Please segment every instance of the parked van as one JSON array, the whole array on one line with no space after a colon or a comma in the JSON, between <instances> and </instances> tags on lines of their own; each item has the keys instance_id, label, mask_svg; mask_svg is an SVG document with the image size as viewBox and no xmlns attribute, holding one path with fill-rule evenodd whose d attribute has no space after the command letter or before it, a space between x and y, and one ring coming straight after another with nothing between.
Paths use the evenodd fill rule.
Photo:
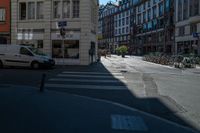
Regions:
<instances>
[{"instance_id":1,"label":"parked van","mask_svg":"<svg viewBox=\"0 0 200 133\"><path fill-rule=\"evenodd\" d=\"M7 66L17 66L26 67L30 67L34 69L37 69L41 67L51 67L55 65L55 61L51 58L46 55L38 50L38 49L31 47L27 46L10 44L5 44L7 45L0 45L0 67Z\"/></svg>"}]
</instances>

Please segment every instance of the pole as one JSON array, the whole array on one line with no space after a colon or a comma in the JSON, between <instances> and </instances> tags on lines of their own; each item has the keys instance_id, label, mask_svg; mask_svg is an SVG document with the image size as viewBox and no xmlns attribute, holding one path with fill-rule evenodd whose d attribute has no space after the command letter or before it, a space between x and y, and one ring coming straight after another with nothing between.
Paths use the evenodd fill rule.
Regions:
<instances>
[{"instance_id":1,"label":"pole","mask_svg":"<svg viewBox=\"0 0 200 133\"><path fill-rule=\"evenodd\" d=\"M62 34L62 50L63 62L63 67L64 65L64 57L65 59L64 54L65 56L64 51L65 51L64 48L64 36Z\"/></svg>"},{"instance_id":2,"label":"pole","mask_svg":"<svg viewBox=\"0 0 200 133\"><path fill-rule=\"evenodd\" d=\"M40 92L44 92L44 87L46 75L45 72L42 76L42 78L40 86Z\"/></svg>"},{"instance_id":3,"label":"pole","mask_svg":"<svg viewBox=\"0 0 200 133\"><path fill-rule=\"evenodd\" d=\"M198 37L198 42L197 46L198 44L197 48L198 52L198 56L200 56L200 37Z\"/></svg>"}]
</instances>

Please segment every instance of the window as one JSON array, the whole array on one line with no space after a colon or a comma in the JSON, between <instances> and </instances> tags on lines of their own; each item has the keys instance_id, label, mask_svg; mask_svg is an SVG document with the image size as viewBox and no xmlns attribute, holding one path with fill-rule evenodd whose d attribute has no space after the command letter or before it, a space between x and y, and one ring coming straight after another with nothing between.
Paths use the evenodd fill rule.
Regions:
<instances>
[{"instance_id":1,"label":"window","mask_svg":"<svg viewBox=\"0 0 200 133\"><path fill-rule=\"evenodd\" d=\"M179 30L179 36L183 36L185 33L185 27L183 26L184 27L180 27Z\"/></svg>"},{"instance_id":2,"label":"window","mask_svg":"<svg viewBox=\"0 0 200 133\"><path fill-rule=\"evenodd\" d=\"M144 2L143 6L143 10L147 9L146 8L146 4Z\"/></svg>"},{"instance_id":3,"label":"window","mask_svg":"<svg viewBox=\"0 0 200 133\"><path fill-rule=\"evenodd\" d=\"M70 16L70 1L63 1L63 18L69 18Z\"/></svg>"},{"instance_id":4,"label":"window","mask_svg":"<svg viewBox=\"0 0 200 133\"><path fill-rule=\"evenodd\" d=\"M37 19L43 19L44 17L44 9L43 11L44 7L44 3L42 2L37 2Z\"/></svg>"},{"instance_id":5,"label":"window","mask_svg":"<svg viewBox=\"0 0 200 133\"><path fill-rule=\"evenodd\" d=\"M150 5L150 0L148 2L148 7L150 7L151 3Z\"/></svg>"},{"instance_id":6,"label":"window","mask_svg":"<svg viewBox=\"0 0 200 133\"><path fill-rule=\"evenodd\" d=\"M190 33L192 34L197 32L197 24L191 24L190 27Z\"/></svg>"},{"instance_id":7,"label":"window","mask_svg":"<svg viewBox=\"0 0 200 133\"><path fill-rule=\"evenodd\" d=\"M61 2L59 1L54 1L53 6L53 17L56 18L61 18L62 9L61 6Z\"/></svg>"},{"instance_id":8,"label":"window","mask_svg":"<svg viewBox=\"0 0 200 133\"><path fill-rule=\"evenodd\" d=\"M5 8L0 8L0 22L5 21L5 19L6 13Z\"/></svg>"},{"instance_id":9,"label":"window","mask_svg":"<svg viewBox=\"0 0 200 133\"><path fill-rule=\"evenodd\" d=\"M126 33L129 33L129 27L126 27Z\"/></svg>"},{"instance_id":10,"label":"window","mask_svg":"<svg viewBox=\"0 0 200 133\"><path fill-rule=\"evenodd\" d=\"M164 12L163 3L160 3L159 6L159 16L162 16Z\"/></svg>"},{"instance_id":11,"label":"window","mask_svg":"<svg viewBox=\"0 0 200 133\"><path fill-rule=\"evenodd\" d=\"M20 13L20 17L19 15L21 21L22 20L26 20L26 3L24 2L22 3L20 3L19 6L20 12L19 10Z\"/></svg>"},{"instance_id":12,"label":"window","mask_svg":"<svg viewBox=\"0 0 200 133\"><path fill-rule=\"evenodd\" d=\"M146 20L146 12L144 12L143 15L143 24Z\"/></svg>"},{"instance_id":13,"label":"window","mask_svg":"<svg viewBox=\"0 0 200 133\"><path fill-rule=\"evenodd\" d=\"M122 18L122 24L124 27L125 23L125 18Z\"/></svg>"},{"instance_id":14,"label":"window","mask_svg":"<svg viewBox=\"0 0 200 133\"><path fill-rule=\"evenodd\" d=\"M148 13L148 20L152 19L151 18L151 10L149 8Z\"/></svg>"},{"instance_id":15,"label":"window","mask_svg":"<svg viewBox=\"0 0 200 133\"><path fill-rule=\"evenodd\" d=\"M179 0L178 3L178 21L181 21L182 19L182 13L183 15L182 10L182 3L183 5L182 0Z\"/></svg>"},{"instance_id":16,"label":"window","mask_svg":"<svg viewBox=\"0 0 200 133\"><path fill-rule=\"evenodd\" d=\"M194 16L199 15L199 0L190 0L190 16Z\"/></svg>"},{"instance_id":17,"label":"window","mask_svg":"<svg viewBox=\"0 0 200 133\"><path fill-rule=\"evenodd\" d=\"M122 34L126 33L125 32L125 28L122 28Z\"/></svg>"},{"instance_id":18,"label":"window","mask_svg":"<svg viewBox=\"0 0 200 133\"><path fill-rule=\"evenodd\" d=\"M27 49L23 47L21 48L20 49L20 54L25 55L32 56L33 54Z\"/></svg>"},{"instance_id":19,"label":"window","mask_svg":"<svg viewBox=\"0 0 200 133\"><path fill-rule=\"evenodd\" d=\"M138 24L141 24L141 14L139 14L138 17Z\"/></svg>"},{"instance_id":20,"label":"window","mask_svg":"<svg viewBox=\"0 0 200 133\"><path fill-rule=\"evenodd\" d=\"M74 0L76 1L73 1L73 18L79 18L79 15L80 3L78 0Z\"/></svg>"},{"instance_id":21,"label":"window","mask_svg":"<svg viewBox=\"0 0 200 133\"><path fill-rule=\"evenodd\" d=\"M129 23L129 17L126 17L126 25L130 24Z\"/></svg>"},{"instance_id":22,"label":"window","mask_svg":"<svg viewBox=\"0 0 200 133\"><path fill-rule=\"evenodd\" d=\"M141 7L143 5L138 6L138 12L141 12Z\"/></svg>"},{"instance_id":23,"label":"window","mask_svg":"<svg viewBox=\"0 0 200 133\"><path fill-rule=\"evenodd\" d=\"M157 9L155 5L153 8L153 18L156 18L157 14Z\"/></svg>"},{"instance_id":24,"label":"window","mask_svg":"<svg viewBox=\"0 0 200 133\"><path fill-rule=\"evenodd\" d=\"M35 19L35 2L28 2L28 19Z\"/></svg>"},{"instance_id":25,"label":"window","mask_svg":"<svg viewBox=\"0 0 200 133\"><path fill-rule=\"evenodd\" d=\"M184 2L183 7L183 18L184 20L188 18L188 0L184 0L183 4Z\"/></svg>"}]
</instances>

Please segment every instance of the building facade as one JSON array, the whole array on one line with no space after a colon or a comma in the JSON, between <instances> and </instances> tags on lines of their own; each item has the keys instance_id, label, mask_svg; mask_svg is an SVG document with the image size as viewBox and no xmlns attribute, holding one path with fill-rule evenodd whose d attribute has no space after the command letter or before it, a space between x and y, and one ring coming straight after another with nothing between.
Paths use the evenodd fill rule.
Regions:
<instances>
[{"instance_id":1,"label":"building facade","mask_svg":"<svg viewBox=\"0 0 200 133\"><path fill-rule=\"evenodd\" d=\"M114 19L115 21L114 20L115 30L114 28L115 34L115 44L117 44L119 46L124 45L129 46L130 40L130 0L123 0L119 1L117 8L116 6L116 11Z\"/></svg>"},{"instance_id":2,"label":"building facade","mask_svg":"<svg viewBox=\"0 0 200 133\"><path fill-rule=\"evenodd\" d=\"M10 0L1 0L0 3L0 44L9 44L10 42Z\"/></svg>"},{"instance_id":3,"label":"building facade","mask_svg":"<svg viewBox=\"0 0 200 133\"><path fill-rule=\"evenodd\" d=\"M97 56L97 40L98 4L98 0L28 0L11 0L12 13L11 17L12 21L11 26L11 32L12 38L11 40L12 44L16 44L31 45L42 50L44 52L50 56L54 57L57 64L68 64L83 65L87 65L96 60ZM60 34L60 28L57 23L60 22L63 21L67 23L65 27L66 34L62 37Z\"/></svg>"},{"instance_id":4,"label":"building facade","mask_svg":"<svg viewBox=\"0 0 200 133\"><path fill-rule=\"evenodd\" d=\"M100 37L99 41L99 45L108 50L112 53L115 53L115 49L120 46L123 45L124 45L128 46L130 41L130 0L119 0L121 1L114 2L110 2L105 5L100 11L99 9L100 14L99 21L99 33Z\"/></svg>"},{"instance_id":5,"label":"building facade","mask_svg":"<svg viewBox=\"0 0 200 133\"><path fill-rule=\"evenodd\" d=\"M169 54L173 53L174 39L174 28L173 19L174 7L173 9L174 4L173 0L140 0L135 2L132 6L132 8L136 8L132 11L132 17L135 19L131 22L133 23L131 29L131 35L132 41L131 39L133 50L134 50L134 54L146 54L150 52L160 52L169 53Z\"/></svg>"},{"instance_id":6,"label":"building facade","mask_svg":"<svg viewBox=\"0 0 200 133\"><path fill-rule=\"evenodd\" d=\"M115 3L110 2L105 5L106 6L101 6L101 9L99 11L99 25L98 23L99 27L99 47L102 49L106 49L110 51L111 52L113 51L114 39L115 35L114 37L114 24L115 8L116 7Z\"/></svg>"},{"instance_id":7,"label":"building facade","mask_svg":"<svg viewBox=\"0 0 200 133\"><path fill-rule=\"evenodd\" d=\"M200 0L176 0L175 3L175 20L176 24L175 41L175 50L176 54L183 54L196 53L197 55L198 44L200 43L198 40L198 38L193 37L194 32L195 33L199 33L200 35ZM200 56L200 51L199 54Z\"/></svg>"}]
</instances>

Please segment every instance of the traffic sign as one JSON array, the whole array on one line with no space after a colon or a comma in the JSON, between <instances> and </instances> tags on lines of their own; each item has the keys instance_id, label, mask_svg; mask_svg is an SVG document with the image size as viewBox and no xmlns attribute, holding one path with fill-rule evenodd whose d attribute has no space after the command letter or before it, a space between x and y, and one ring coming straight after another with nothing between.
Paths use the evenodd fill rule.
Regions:
<instances>
[{"instance_id":1,"label":"traffic sign","mask_svg":"<svg viewBox=\"0 0 200 133\"><path fill-rule=\"evenodd\" d=\"M58 23L58 27L63 27L67 26L67 21L59 21Z\"/></svg>"},{"instance_id":2,"label":"traffic sign","mask_svg":"<svg viewBox=\"0 0 200 133\"><path fill-rule=\"evenodd\" d=\"M199 34L197 33L193 33L193 37L196 38L200 37L199 36Z\"/></svg>"}]
</instances>

